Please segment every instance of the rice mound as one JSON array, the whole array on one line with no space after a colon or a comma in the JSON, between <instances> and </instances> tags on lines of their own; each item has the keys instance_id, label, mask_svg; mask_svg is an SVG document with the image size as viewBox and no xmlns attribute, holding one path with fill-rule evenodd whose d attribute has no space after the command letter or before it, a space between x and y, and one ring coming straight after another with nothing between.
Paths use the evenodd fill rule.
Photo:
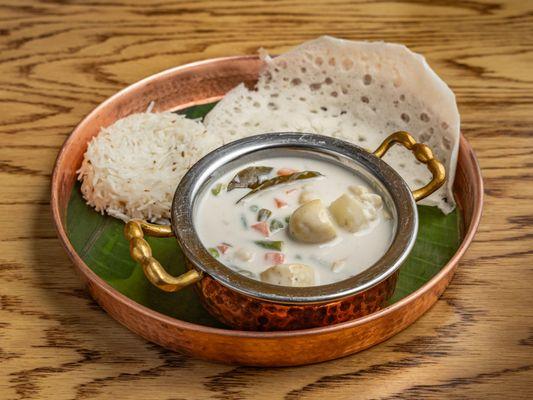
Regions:
<instances>
[{"instance_id":1,"label":"rice mound","mask_svg":"<svg viewBox=\"0 0 533 400\"><path fill-rule=\"evenodd\" d=\"M286 131L316 133L340 138L372 151L390 134L399 130L407 130L419 141L429 145L446 168L448 178L445 186L421 203L436 206L446 213L450 212L455 206L452 190L459 142L459 115L454 94L429 66L423 57L402 45L379 42L357 42L321 36L273 59L266 54L262 55L264 65L255 88L249 89L242 84L227 93L224 97L206 117L204 122L208 131L221 135L224 143L254 134ZM423 186L432 178L430 172L406 150L395 147L385 156L385 161L392 165L413 189Z\"/></svg>"},{"instance_id":2,"label":"rice mound","mask_svg":"<svg viewBox=\"0 0 533 400\"><path fill-rule=\"evenodd\" d=\"M88 204L103 214L105 210L110 215L125 221L136 218L157 222L164 222L170 220L170 209L175 189L185 172L201 157L222 143L212 135L208 135L202 123L171 112L152 113L147 112L134 114L119 120L110 126L102 129L89 143L81 167L78 171L78 179L82 181L81 191Z\"/></svg>"}]
</instances>

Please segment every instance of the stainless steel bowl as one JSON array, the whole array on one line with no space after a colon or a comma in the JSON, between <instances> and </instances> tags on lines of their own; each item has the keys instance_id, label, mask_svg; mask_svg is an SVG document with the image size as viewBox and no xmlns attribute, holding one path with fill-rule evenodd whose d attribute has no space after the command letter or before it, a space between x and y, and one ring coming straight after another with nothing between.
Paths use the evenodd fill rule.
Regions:
<instances>
[{"instance_id":1,"label":"stainless steel bowl","mask_svg":"<svg viewBox=\"0 0 533 400\"><path fill-rule=\"evenodd\" d=\"M357 317L376 310L392 295L398 269L410 252L416 239L418 224L416 201L429 195L444 183L444 169L427 146L417 143L407 132L396 132L387 138L374 153L342 140L314 134L290 133L270 133L249 137L232 142L210 153L195 164L186 174L176 190L171 209L171 229L138 221L131 221L126 228L126 235L132 242L132 257L141 263L148 278L156 285L164 290L172 291L198 281L197 287L207 309L226 324L245 329L295 329L334 323ZM218 179L230 170L257 160L278 156L292 156L321 159L347 169L367 182L383 199L393 218L393 239L387 251L375 264L356 276L331 284L309 287L290 287L273 285L249 278L227 267L211 256L200 240L195 228L195 214L198 199ZM396 142L411 150L419 161L426 164L433 174L433 181L413 193L397 172L380 158ZM163 236L174 234L186 257L190 271L181 277L170 277L148 251L141 233ZM327 318L333 307L338 310L334 318Z\"/></svg>"}]
</instances>

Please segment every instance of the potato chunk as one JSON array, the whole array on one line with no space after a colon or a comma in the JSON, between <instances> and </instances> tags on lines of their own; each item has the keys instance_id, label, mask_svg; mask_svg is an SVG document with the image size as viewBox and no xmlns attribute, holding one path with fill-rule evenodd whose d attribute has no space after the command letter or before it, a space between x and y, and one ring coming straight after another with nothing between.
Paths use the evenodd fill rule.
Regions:
<instances>
[{"instance_id":1,"label":"potato chunk","mask_svg":"<svg viewBox=\"0 0 533 400\"><path fill-rule=\"evenodd\" d=\"M292 237L296 240L307 243L323 243L334 239L337 235L332 221L328 211L321 201L317 199L305 203L295 210L289 221L289 231Z\"/></svg>"},{"instance_id":2,"label":"potato chunk","mask_svg":"<svg viewBox=\"0 0 533 400\"><path fill-rule=\"evenodd\" d=\"M309 266L302 264L279 264L271 267L262 272L260 275L262 281L276 285L298 287L313 286L315 283L314 270Z\"/></svg>"},{"instance_id":3,"label":"potato chunk","mask_svg":"<svg viewBox=\"0 0 533 400\"><path fill-rule=\"evenodd\" d=\"M338 225L352 233L356 232L368 225L368 220L367 213L365 213L365 208L362 202L352 196L347 194L343 194L330 205L329 209L333 217L338 224Z\"/></svg>"},{"instance_id":4,"label":"potato chunk","mask_svg":"<svg viewBox=\"0 0 533 400\"><path fill-rule=\"evenodd\" d=\"M365 194L369 193L368 189L365 187L361 185L354 185L348 187L349 191L355 196L357 197L362 195Z\"/></svg>"},{"instance_id":5,"label":"potato chunk","mask_svg":"<svg viewBox=\"0 0 533 400\"><path fill-rule=\"evenodd\" d=\"M299 202L300 204L304 204L310 201L315 200L319 198L318 194L311 190L305 189L303 189L299 197Z\"/></svg>"},{"instance_id":6,"label":"potato chunk","mask_svg":"<svg viewBox=\"0 0 533 400\"><path fill-rule=\"evenodd\" d=\"M376 194L372 193L366 193L360 196L360 197L363 202L366 202L370 204L377 210L382 208L383 206L383 201L382 197Z\"/></svg>"},{"instance_id":7,"label":"potato chunk","mask_svg":"<svg viewBox=\"0 0 533 400\"><path fill-rule=\"evenodd\" d=\"M243 248L238 248L240 249L237 249L234 255L238 260L246 262L250 262L254 260L255 255L254 253Z\"/></svg>"}]
</instances>

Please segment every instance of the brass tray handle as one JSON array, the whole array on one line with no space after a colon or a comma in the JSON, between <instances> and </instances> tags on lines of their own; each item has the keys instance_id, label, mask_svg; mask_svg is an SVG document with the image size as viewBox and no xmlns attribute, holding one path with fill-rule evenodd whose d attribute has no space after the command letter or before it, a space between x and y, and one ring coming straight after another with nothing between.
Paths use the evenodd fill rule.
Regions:
<instances>
[{"instance_id":1,"label":"brass tray handle","mask_svg":"<svg viewBox=\"0 0 533 400\"><path fill-rule=\"evenodd\" d=\"M170 226L152 224L139 220L131 220L125 225L124 232L126 238L130 243L130 254L132 259L141 265L146 276L150 282L160 289L169 292L173 292L181 289L202 279L203 273L197 270L193 269L177 277L168 274L158 261L152 255L152 251L150 246L144 238L144 234L156 237L170 237L174 236Z\"/></svg>"},{"instance_id":2,"label":"brass tray handle","mask_svg":"<svg viewBox=\"0 0 533 400\"><path fill-rule=\"evenodd\" d=\"M409 150L415 155L416 159L427 166L433 176L431 181L426 185L414 191L413 190L413 195L416 202L430 195L442 186L446 179L445 169L441 162L435 158L431 149L426 145L421 143L417 143L415 139L407 132L403 131L398 131L387 137L373 153L377 157L382 158L393 145L397 143L402 145Z\"/></svg>"}]
</instances>

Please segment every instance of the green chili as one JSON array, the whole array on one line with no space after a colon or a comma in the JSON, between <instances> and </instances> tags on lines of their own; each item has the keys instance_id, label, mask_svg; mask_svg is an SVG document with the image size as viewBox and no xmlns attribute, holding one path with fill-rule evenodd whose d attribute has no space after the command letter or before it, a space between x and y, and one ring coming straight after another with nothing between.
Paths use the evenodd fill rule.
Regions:
<instances>
[{"instance_id":1,"label":"green chili","mask_svg":"<svg viewBox=\"0 0 533 400\"><path fill-rule=\"evenodd\" d=\"M283 228L284 226L282 222L276 219L272 219L270 223L270 231L273 232L277 231Z\"/></svg>"},{"instance_id":2,"label":"green chili","mask_svg":"<svg viewBox=\"0 0 533 400\"><path fill-rule=\"evenodd\" d=\"M260 240L258 241L254 241L255 244L263 248L271 250L282 251L283 241L276 241Z\"/></svg>"},{"instance_id":3,"label":"green chili","mask_svg":"<svg viewBox=\"0 0 533 400\"><path fill-rule=\"evenodd\" d=\"M218 182L211 190L211 191L214 196L218 196L222 189L223 189L224 185L225 184L219 183Z\"/></svg>"},{"instance_id":4,"label":"green chili","mask_svg":"<svg viewBox=\"0 0 533 400\"><path fill-rule=\"evenodd\" d=\"M259 210L257 218L257 222L258 220L259 222L268 220L272 213L270 210L263 208Z\"/></svg>"},{"instance_id":5,"label":"green chili","mask_svg":"<svg viewBox=\"0 0 533 400\"><path fill-rule=\"evenodd\" d=\"M208 250L212 257L213 256L214 258L218 258L220 254L219 255L219 251L215 248L209 248Z\"/></svg>"}]
</instances>

